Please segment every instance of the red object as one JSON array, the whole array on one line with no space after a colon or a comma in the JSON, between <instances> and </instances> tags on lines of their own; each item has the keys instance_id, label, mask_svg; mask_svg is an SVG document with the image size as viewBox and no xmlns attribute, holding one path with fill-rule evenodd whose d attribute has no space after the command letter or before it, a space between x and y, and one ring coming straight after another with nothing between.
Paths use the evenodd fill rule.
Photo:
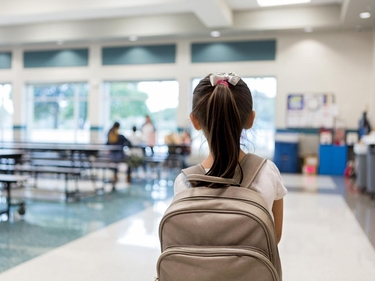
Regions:
<instances>
[{"instance_id":1,"label":"red object","mask_svg":"<svg viewBox=\"0 0 375 281\"><path fill-rule=\"evenodd\" d=\"M353 176L354 172L353 165L352 161L348 161L347 165L344 171L344 175L345 177L349 177Z\"/></svg>"}]
</instances>

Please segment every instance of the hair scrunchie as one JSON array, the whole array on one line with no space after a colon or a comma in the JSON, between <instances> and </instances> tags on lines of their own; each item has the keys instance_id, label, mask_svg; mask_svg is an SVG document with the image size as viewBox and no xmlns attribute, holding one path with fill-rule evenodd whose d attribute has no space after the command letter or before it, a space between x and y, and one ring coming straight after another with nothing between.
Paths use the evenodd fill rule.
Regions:
<instances>
[{"instance_id":1,"label":"hair scrunchie","mask_svg":"<svg viewBox=\"0 0 375 281\"><path fill-rule=\"evenodd\" d=\"M234 86L238 83L241 78L234 73L235 72L231 72L229 73L215 73L210 75L210 82L212 86L215 86L219 84L225 84L226 86L230 86L227 84L229 83Z\"/></svg>"}]
</instances>

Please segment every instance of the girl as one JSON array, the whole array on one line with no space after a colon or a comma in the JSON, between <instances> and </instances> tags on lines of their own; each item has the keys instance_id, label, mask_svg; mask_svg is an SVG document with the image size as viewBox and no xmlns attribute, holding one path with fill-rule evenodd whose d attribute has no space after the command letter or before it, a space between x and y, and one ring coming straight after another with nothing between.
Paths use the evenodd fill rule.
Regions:
<instances>
[{"instance_id":1,"label":"girl","mask_svg":"<svg viewBox=\"0 0 375 281\"><path fill-rule=\"evenodd\" d=\"M240 174L241 180L246 171L241 168L241 161L249 155L240 149L240 140L243 129L251 129L255 118L255 111L253 111L253 105L252 96L250 90L244 81L233 73L221 73L219 74L211 74L202 79L195 89L193 95L193 106L190 118L195 129L202 131L208 142L209 148L209 155L201 164L206 171L206 175L227 178L233 178ZM273 162L268 160L265 164L250 188L260 194L266 202L267 208L274 220L278 243L280 241L282 233L283 215L283 197L286 195L287 191L283 184L279 171ZM176 179L174 187L175 194L191 186L186 180L185 174L181 173Z\"/></svg>"}]
</instances>

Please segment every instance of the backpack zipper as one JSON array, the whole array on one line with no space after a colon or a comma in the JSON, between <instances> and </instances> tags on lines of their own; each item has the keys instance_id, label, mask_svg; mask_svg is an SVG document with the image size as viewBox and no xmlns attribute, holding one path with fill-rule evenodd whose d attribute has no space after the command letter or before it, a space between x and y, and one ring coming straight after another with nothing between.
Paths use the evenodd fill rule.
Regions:
<instances>
[{"instance_id":1,"label":"backpack zipper","mask_svg":"<svg viewBox=\"0 0 375 281\"><path fill-rule=\"evenodd\" d=\"M158 277L154 280L159 280L160 264L163 258L169 255L180 254L190 256L212 257L219 256L230 256L234 255L239 256L250 256L259 260L269 269L272 274L274 281L281 281L275 268L269 259L263 254L249 247L251 249L242 249L230 247L200 247L198 248L194 247L190 248L186 247L171 247L165 250L160 256L157 265Z\"/></svg>"},{"instance_id":2,"label":"backpack zipper","mask_svg":"<svg viewBox=\"0 0 375 281\"><path fill-rule=\"evenodd\" d=\"M271 245L271 240L269 236L267 235L266 236L268 248L268 252L269 252L271 256L270 260L273 262L274 262L273 257L273 253L274 255ZM174 216L175 212L171 212L173 213L169 213L166 217L165 215L159 225L162 226L164 225L164 221ZM200 210L191 210L182 212L178 211L177 213L182 214L198 212L207 212L207 210L204 211ZM240 214L248 216L250 214L249 213L238 211L236 211L237 215L239 212ZM162 240L162 227L160 227L159 230L159 235L161 242ZM214 213L235 213L233 212L229 212L224 210L222 211L221 212L216 210ZM261 224L264 230L266 227L262 222ZM161 243L161 249L163 249L163 245ZM267 234L268 232L269 231L263 231ZM255 219L258 221L261 221L257 219Z\"/></svg>"},{"instance_id":3,"label":"backpack zipper","mask_svg":"<svg viewBox=\"0 0 375 281\"><path fill-rule=\"evenodd\" d=\"M194 248L207 249L219 248L226 249L242 249L256 252L264 256L265 258L270 259L265 251L259 248L251 246L212 246L200 245L198 246L193 246ZM183 248L189 249L192 247L188 245L170 245L163 251L166 251L172 249L185 249Z\"/></svg>"},{"instance_id":4,"label":"backpack zipper","mask_svg":"<svg viewBox=\"0 0 375 281\"><path fill-rule=\"evenodd\" d=\"M236 200L241 201L247 203L251 203L249 204L255 205L261 209L268 215L272 222L273 220L267 209L265 207L258 203L253 201L239 198L225 197L221 197L220 195L220 199L232 200ZM199 196L195 197L188 197L182 198L176 201L174 201L169 205L172 206L176 203L191 200L191 198L193 198L199 200L206 200L213 199L216 197L212 196Z\"/></svg>"}]
</instances>

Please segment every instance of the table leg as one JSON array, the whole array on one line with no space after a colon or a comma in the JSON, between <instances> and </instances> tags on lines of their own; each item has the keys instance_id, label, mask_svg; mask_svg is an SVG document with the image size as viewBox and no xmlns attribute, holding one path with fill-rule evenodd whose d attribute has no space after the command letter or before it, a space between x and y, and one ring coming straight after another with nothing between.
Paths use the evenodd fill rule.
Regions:
<instances>
[{"instance_id":1,"label":"table leg","mask_svg":"<svg viewBox=\"0 0 375 281\"><path fill-rule=\"evenodd\" d=\"M11 184L7 182L4 182L5 188L7 191L7 208L6 212L8 221L10 220L10 216L11 200L11 190L10 186Z\"/></svg>"}]
</instances>

